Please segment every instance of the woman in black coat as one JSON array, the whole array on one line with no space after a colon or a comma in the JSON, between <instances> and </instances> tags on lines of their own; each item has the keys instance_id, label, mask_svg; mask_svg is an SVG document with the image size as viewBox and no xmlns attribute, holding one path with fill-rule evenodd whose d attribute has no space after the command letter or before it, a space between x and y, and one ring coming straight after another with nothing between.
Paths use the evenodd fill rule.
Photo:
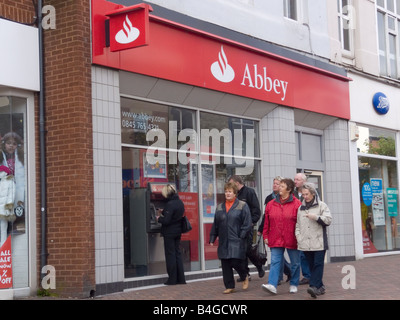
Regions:
<instances>
[{"instance_id":1,"label":"woman in black coat","mask_svg":"<svg viewBox=\"0 0 400 320\"><path fill-rule=\"evenodd\" d=\"M169 277L165 284L166 285L185 284L185 278L182 257L180 249L180 243L182 231L182 226L181 222L184 214L184 204L180 199L173 185L167 184L162 190L162 195L167 199L167 203L157 221L161 224L161 233L164 238L164 246L166 265L168 276Z\"/></svg>"},{"instance_id":2,"label":"woman in black coat","mask_svg":"<svg viewBox=\"0 0 400 320\"><path fill-rule=\"evenodd\" d=\"M212 246L218 236L219 240L218 251L218 257L221 261L224 285L226 289L224 293L228 294L234 292L235 284L233 273L233 268L237 271L243 283L243 289L248 289L248 281L245 261L246 257L247 241L248 234L252 228L252 221L249 207L246 203L237 199L236 196L238 191L237 186L233 183L226 183L224 188L225 190L225 202L219 204L216 210L212 227L210 234L210 243Z\"/></svg>"}]
</instances>

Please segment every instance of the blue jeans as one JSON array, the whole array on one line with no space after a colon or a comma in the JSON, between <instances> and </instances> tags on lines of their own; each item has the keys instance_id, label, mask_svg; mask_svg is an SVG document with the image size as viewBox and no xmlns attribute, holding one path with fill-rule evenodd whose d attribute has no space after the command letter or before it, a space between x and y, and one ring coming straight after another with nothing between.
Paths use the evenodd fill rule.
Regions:
<instances>
[{"instance_id":1,"label":"blue jeans","mask_svg":"<svg viewBox=\"0 0 400 320\"><path fill-rule=\"evenodd\" d=\"M283 281L283 274L284 274L290 277L290 264L283 255L282 259L281 268L280 270L279 281Z\"/></svg>"},{"instance_id":2,"label":"blue jeans","mask_svg":"<svg viewBox=\"0 0 400 320\"><path fill-rule=\"evenodd\" d=\"M309 263L303 251L300 251L301 269L301 273L302 273L304 278L310 279L311 275Z\"/></svg>"},{"instance_id":3,"label":"blue jeans","mask_svg":"<svg viewBox=\"0 0 400 320\"><path fill-rule=\"evenodd\" d=\"M282 260L285 248L281 247L272 247L271 250L271 262L269 275L268 279L268 283L277 288L281 268ZM288 253L290 260L290 268L291 274L290 285L298 286L300 275L300 252L296 249L286 249Z\"/></svg>"}]
</instances>

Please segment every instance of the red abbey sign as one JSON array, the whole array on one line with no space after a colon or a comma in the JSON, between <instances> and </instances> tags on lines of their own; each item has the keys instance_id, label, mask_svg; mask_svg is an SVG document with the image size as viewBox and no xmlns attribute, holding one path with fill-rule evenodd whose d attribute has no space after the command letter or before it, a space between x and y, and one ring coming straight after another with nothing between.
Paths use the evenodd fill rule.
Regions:
<instances>
[{"instance_id":1,"label":"red abbey sign","mask_svg":"<svg viewBox=\"0 0 400 320\"><path fill-rule=\"evenodd\" d=\"M327 115L345 119L350 119L349 82L350 78L308 65L224 38L152 15L148 16L149 45L127 50L115 52L113 48L105 48L104 20L114 15L109 12L132 10L133 7L115 9L116 5L104 0L92 0L93 42L93 63L109 67L218 91ZM122 14L118 23L113 29L113 34L124 28L121 38L129 38L130 25L127 18L134 24L130 15ZM114 36L110 34L110 40Z\"/></svg>"},{"instance_id":2,"label":"red abbey sign","mask_svg":"<svg viewBox=\"0 0 400 320\"><path fill-rule=\"evenodd\" d=\"M142 4L130 7L118 6L118 9L105 13L109 18L109 30L110 50L113 52L132 48L145 45L148 43L148 13L152 10L150 6L146 4Z\"/></svg>"}]
</instances>

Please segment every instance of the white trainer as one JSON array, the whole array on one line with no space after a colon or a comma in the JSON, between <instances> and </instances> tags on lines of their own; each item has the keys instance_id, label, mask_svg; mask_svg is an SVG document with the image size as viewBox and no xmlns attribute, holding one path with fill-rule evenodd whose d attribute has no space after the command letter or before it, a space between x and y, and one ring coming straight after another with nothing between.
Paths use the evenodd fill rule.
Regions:
<instances>
[{"instance_id":1,"label":"white trainer","mask_svg":"<svg viewBox=\"0 0 400 320\"><path fill-rule=\"evenodd\" d=\"M268 292L272 294L276 294L277 292L276 286L275 288L273 285L269 284L262 284L262 288L263 290Z\"/></svg>"},{"instance_id":2,"label":"white trainer","mask_svg":"<svg viewBox=\"0 0 400 320\"><path fill-rule=\"evenodd\" d=\"M298 286L291 285L290 288L289 292L292 293L297 293L298 292L297 287Z\"/></svg>"}]
</instances>

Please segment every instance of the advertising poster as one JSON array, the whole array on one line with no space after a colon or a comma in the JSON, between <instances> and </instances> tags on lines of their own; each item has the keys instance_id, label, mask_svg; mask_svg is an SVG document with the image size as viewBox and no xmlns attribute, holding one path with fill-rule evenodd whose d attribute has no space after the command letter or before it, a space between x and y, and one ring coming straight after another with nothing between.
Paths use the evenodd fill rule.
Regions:
<instances>
[{"instance_id":1,"label":"advertising poster","mask_svg":"<svg viewBox=\"0 0 400 320\"><path fill-rule=\"evenodd\" d=\"M8 238L0 249L0 289L4 289L11 288L12 286L12 267L11 246L11 236L8 236Z\"/></svg>"},{"instance_id":2,"label":"advertising poster","mask_svg":"<svg viewBox=\"0 0 400 320\"><path fill-rule=\"evenodd\" d=\"M217 204L216 195L216 179L215 164L202 164L201 167L202 180L203 188L202 186L203 204L203 218L214 218L214 216Z\"/></svg>"},{"instance_id":3,"label":"advertising poster","mask_svg":"<svg viewBox=\"0 0 400 320\"><path fill-rule=\"evenodd\" d=\"M370 183L372 191L372 208L374 225L377 226L384 226L385 224L384 198L383 195L382 179L375 178L377 179L370 179Z\"/></svg>"},{"instance_id":4,"label":"advertising poster","mask_svg":"<svg viewBox=\"0 0 400 320\"><path fill-rule=\"evenodd\" d=\"M387 188L387 199L388 211L388 215L392 217L397 217L398 215L398 192L396 188Z\"/></svg>"}]
</instances>

